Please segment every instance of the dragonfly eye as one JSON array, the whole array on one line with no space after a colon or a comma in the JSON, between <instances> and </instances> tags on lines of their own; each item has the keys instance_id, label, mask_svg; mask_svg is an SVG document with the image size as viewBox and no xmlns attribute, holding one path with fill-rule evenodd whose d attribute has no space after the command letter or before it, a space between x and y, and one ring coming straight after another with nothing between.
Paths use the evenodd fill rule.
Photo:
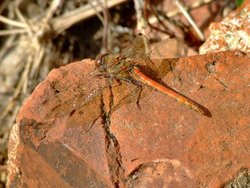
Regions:
<instances>
[{"instance_id":1,"label":"dragonfly eye","mask_svg":"<svg viewBox=\"0 0 250 188\"><path fill-rule=\"evenodd\" d=\"M97 67L101 67L105 65L105 56L109 55L106 53L105 54L101 54L96 57L96 65Z\"/></svg>"},{"instance_id":2,"label":"dragonfly eye","mask_svg":"<svg viewBox=\"0 0 250 188\"><path fill-rule=\"evenodd\" d=\"M102 63L102 59L98 59L97 61L96 59L96 66L99 67L100 67Z\"/></svg>"}]
</instances>

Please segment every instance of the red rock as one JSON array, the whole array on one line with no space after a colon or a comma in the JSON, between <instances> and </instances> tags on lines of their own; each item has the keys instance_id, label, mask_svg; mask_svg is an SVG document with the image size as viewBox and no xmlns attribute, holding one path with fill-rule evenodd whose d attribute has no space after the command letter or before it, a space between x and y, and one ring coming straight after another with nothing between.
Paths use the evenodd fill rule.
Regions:
<instances>
[{"instance_id":1,"label":"red rock","mask_svg":"<svg viewBox=\"0 0 250 188\"><path fill-rule=\"evenodd\" d=\"M242 6L235 11L232 11L223 21L219 22L212 23L209 27L210 32L211 32L209 37L206 41L200 48L200 54L230 50L239 50L248 53L250 52L250 24L249 20L250 12L250 1L246 0Z\"/></svg>"},{"instance_id":2,"label":"red rock","mask_svg":"<svg viewBox=\"0 0 250 188\"><path fill-rule=\"evenodd\" d=\"M173 71L168 73L163 80L165 84L182 93L207 108L211 113L212 117L203 116L180 104L169 97L148 88L144 88L140 102L140 110L136 104L134 97L135 86L128 87L129 84L115 85L113 89L115 110L110 114L106 113L109 109L110 89L104 89L103 96L97 95L99 87L105 86L105 79L85 76L93 70L93 61L87 60L74 63L52 71L46 80L39 85L20 110L17 120L19 131L19 141L16 148L13 142L10 146L15 152L10 156L9 185L20 187L131 187L161 187L165 186L174 187L218 187L233 179L242 167L249 168L250 164L249 154L250 150L249 138L250 132L250 95L249 57L236 52L222 52L213 54L183 58L179 60ZM84 102L88 103L79 108ZM91 92L95 97L90 97ZM101 98L105 99L103 104Z\"/></svg>"}]
</instances>

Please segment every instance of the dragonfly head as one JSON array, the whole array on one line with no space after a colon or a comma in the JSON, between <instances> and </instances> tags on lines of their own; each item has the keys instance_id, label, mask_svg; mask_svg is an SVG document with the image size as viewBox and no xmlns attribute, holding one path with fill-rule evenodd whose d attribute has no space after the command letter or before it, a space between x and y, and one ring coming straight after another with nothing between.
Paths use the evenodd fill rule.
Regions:
<instances>
[{"instance_id":1,"label":"dragonfly head","mask_svg":"<svg viewBox=\"0 0 250 188\"><path fill-rule=\"evenodd\" d=\"M109 54L107 53L103 54L101 54L97 56L95 60L96 66L96 68L100 69L100 71L105 71L106 69L107 64L109 60Z\"/></svg>"}]
</instances>

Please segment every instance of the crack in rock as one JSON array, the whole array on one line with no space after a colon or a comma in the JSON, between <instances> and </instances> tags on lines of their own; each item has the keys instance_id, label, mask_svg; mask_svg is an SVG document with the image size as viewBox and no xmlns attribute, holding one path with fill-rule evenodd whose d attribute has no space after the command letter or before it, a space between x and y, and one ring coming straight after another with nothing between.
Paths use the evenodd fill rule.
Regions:
<instances>
[{"instance_id":1,"label":"crack in rock","mask_svg":"<svg viewBox=\"0 0 250 188\"><path fill-rule=\"evenodd\" d=\"M113 104L113 92L111 86L110 87L110 97L109 108L108 112L105 108L105 106L104 97L102 93L101 100L101 111L103 123L103 127L105 134L105 144L106 156L108 161L108 165L111 176L111 180L115 188L116 187L123 187L125 183L125 171L123 167L122 166L122 157L120 151L120 146L115 136L110 129L111 121L111 117L112 109L111 111Z\"/></svg>"}]
</instances>

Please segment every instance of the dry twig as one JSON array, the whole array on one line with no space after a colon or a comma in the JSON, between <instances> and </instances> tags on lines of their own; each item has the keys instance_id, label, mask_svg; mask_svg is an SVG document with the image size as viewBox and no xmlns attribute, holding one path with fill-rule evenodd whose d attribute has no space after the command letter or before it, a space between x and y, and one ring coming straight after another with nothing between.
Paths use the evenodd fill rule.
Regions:
<instances>
[{"instance_id":1,"label":"dry twig","mask_svg":"<svg viewBox=\"0 0 250 188\"><path fill-rule=\"evenodd\" d=\"M204 36L203 34L194 21L188 13L184 8L180 2L179 0L175 0L175 3L176 5L180 10L185 17L189 22L190 24L194 29L194 30L197 34L197 35L201 41L204 41Z\"/></svg>"}]
</instances>

